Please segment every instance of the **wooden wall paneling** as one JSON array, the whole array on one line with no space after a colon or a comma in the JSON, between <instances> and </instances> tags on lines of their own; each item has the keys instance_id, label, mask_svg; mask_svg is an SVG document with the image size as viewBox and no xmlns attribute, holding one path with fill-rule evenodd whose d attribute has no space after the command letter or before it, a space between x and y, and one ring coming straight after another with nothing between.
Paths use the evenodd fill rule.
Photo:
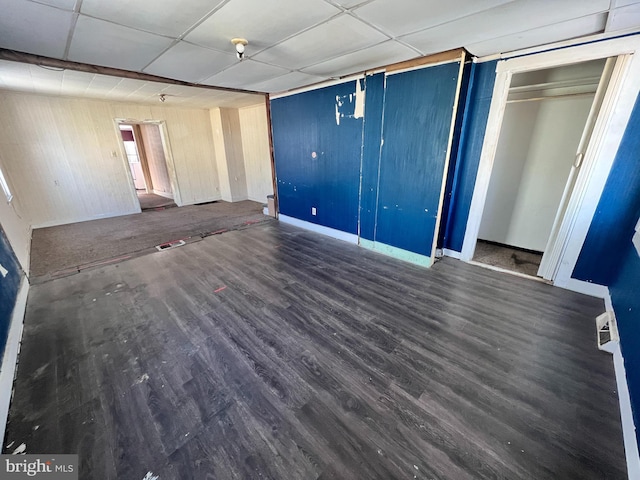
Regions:
<instances>
[{"instance_id":1,"label":"wooden wall paneling","mask_svg":"<svg viewBox=\"0 0 640 480\"><path fill-rule=\"evenodd\" d=\"M231 195L231 201L247 200L247 184L243 154L243 148L241 127L238 109L232 108L221 108L222 128L224 136L224 140L227 165Z\"/></svg>"},{"instance_id":2,"label":"wooden wall paneling","mask_svg":"<svg viewBox=\"0 0 640 480\"><path fill-rule=\"evenodd\" d=\"M245 169L247 188L247 195L250 200L266 203L268 195L273 194L273 184L269 137L269 131L266 108L264 104L239 109L239 113L242 141L242 147Z\"/></svg>"},{"instance_id":3,"label":"wooden wall paneling","mask_svg":"<svg viewBox=\"0 0 640 480\"><path fill-rule=\"evenodd\" d=\"M222 113L220 108L215 108L210 110L210 118L217 169L219 178L219 188L222 200L228 201L232 201L231 188L229 181L229 176L224 136Z\"/></svg>"},{"instance_id":4,"label":"wooden wall paneling","mask_svg":"<svg viewBox=\"0 0 640 480\"><path fill-rule=\"evenodd\" d=\"M159 107L152 107L153 118L159 118L165 120L168 137L175 166L182 204L186 205L217 200L221 198L219 186L220 185L212 135L211 123L208 110Z\"/></svg>"},{"instance_id":5,"label":"wooden wall paneling","mask_svg":"<svg viewBox=\"0 0 640 480\"><path fill-rule=\"evenodd\" d=\"M118 118L138 122L152 120L166 123L167 135L163 140L170 144L175 164L175 174L187 204L220 199L219 185L208 110L148 106L96 100L59 98L19 93L1 93L0 98L0 143L3 153L3 160L17 197L31 223L36 227L48 226L138 212L139 208L127 169L121 154L122 148L114 120Z\"/></svg>"}]
</instances>

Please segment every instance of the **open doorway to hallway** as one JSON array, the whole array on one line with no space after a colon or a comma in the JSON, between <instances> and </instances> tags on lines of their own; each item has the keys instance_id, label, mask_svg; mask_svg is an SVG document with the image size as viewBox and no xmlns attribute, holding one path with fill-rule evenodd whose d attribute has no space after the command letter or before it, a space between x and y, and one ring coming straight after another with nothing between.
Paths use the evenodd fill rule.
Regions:
<instances>
[{"instance_id":1,"label":"open doorway to hallway","mask_svg":"<svg viewBox=\"0 0 640 480\"><path fill-rule=\"evenodd\" d=\"M119 128L136 194L142 210L171 207L176 206L165 152L159 125L153 124L133 124L120 123Z\"/></svg>"}]
</instances>

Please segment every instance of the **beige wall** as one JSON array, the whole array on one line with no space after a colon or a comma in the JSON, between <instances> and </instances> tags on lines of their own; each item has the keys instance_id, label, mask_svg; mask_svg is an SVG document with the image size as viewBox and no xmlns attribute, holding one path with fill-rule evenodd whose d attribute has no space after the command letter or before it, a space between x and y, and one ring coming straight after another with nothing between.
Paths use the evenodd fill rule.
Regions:
<instances>
[{"instance_id":1,"label":"beige wall","mask_svg":"<svg viewBox=\"0 0 640 480\"><path fill-rule=\"evenodd\" d=\"M243 157L242 138L238 110L229 108L214 108L210 112L214 142L220 175L221 192L223 200L233 202L247 199L247 181Z\"/></svg>"},{"instance_id":2,"label":"beige wall","mask_svg":"<svg viewBox=\"0 0 640 480\"><path fill-rule=\"evenodd\" d=\"M249 199L266 204L266 196L273 194L272 174L266 108L264 104L258 105L239 109L239 117L242 136L242 149L246 175L247 193Z\"/></svg>"},{"instance_id":3,"label":"beige wall","mask_svg":"<svg viewBox=\"0 0 640 480\"><path fill-rule=\"evenodd\" d=\"M22 206L33 227L55 225L138 212L139 206L132 187L127 163L123 157L123 152L114 119L119 118L133 121L152 120L165 121L171 153L182 204L190 204L221 199L219 183L208 110L128 104L103 101L0 92L0 155Z\"/></svg>"}]
</instances>

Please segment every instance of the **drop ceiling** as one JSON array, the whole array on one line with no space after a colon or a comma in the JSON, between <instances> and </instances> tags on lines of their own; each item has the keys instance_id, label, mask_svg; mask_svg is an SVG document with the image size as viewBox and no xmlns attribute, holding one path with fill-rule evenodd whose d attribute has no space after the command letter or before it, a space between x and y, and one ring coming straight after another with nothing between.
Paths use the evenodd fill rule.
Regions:
<instances>
[{"instance_id":1,"label":"drop ceiling","mask_svg":"<svg viewBox=\"0 0 640 480\"><path fill-rule=\"evenodd\" d=\"M140 72L196 84L268 92L279 92L421 56L461 47L478 56L501 53L603 32L610 34L635 32L640 25L640 0L231 0L0 0L0 48L65 60ZM138 85L138 90L128 91L129 81L112 87L110 93L122 89L132 98L147 91L158 94L150 85ZM244 37L249 41L243 61L237 60L231 37ZM95 74L88 86L81 82L86 94L97 89L92 86L116 82ZM1 62L0 73L4 88L11 88L3 71L9 62ZM66 79L63 75L55 89L65 90ZM43 73L28 67L32 78L39 78ZM32 80L32 87L36 88L37 80Z\"/></svg>"}]
</instances>

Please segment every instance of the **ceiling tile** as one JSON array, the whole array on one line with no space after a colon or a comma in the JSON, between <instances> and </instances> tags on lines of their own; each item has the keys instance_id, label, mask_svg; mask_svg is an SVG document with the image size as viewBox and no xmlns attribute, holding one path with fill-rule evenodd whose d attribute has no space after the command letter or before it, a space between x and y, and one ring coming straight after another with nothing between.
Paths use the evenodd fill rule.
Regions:
<instances>
[{"instance_id":1,"label":"ceiling tile","mask_svg":"<svg viewBox=\"0 0 640 480\"><path fill-rule=\"evenodd\" d=\"M328 0L332 3L348 9L352 8L358 5L371 2L373 0Z\"/></svg>"},{"instance_id":2,"label":"ceiling tile","mask_svg":"<svg viewBox=\"0 0 640 480\"><path fill-rule=\"evenodd\" d=\"M72 21L73 13L64 11L58 9L24 0L0 0L0 47L50 57L59 58L64 55L68 36Z\"/></svg>"},{"instance_id":3,"label":"ceiling tile","mask_svg":"<svg viewBox=\"0 0 640 480\"><path fill-rule=\"evenodd\" d=\"M519 0L502 6L402 37L402 40L420 50L426 55L481 42L487 40L562 22L589 15L604 12L608 9L609 0L583 0L579 2L572 0L555 0L552 8L540 8L539 3L526 0Z\"/></svg>"},{"instance_id":4,"label":"ceiling tile","mask_svg":"<svg viewBox=\"0 0 640 480\"><path fill-rule=\"evenodd\" d=\"M558 24L543 27L488 40L474 44L466 45L467 50L474 55L479 56L484 56L499 53L503 53L564 40L567 39L597 33L603 31L607 18L607 13L602 13L572 20Z\"/></svg>"},{"instance_id":5,"label":"ceiling tile","mask_svg":"<svg viewBox=\"0 0 640 480\"><path fill-rule=\"evenodd\" d=\"M389 41L318 64L303 69L303 72L326 77L337 77L359 72L379 66L383 66L417 57L420 55L413 50L395 41L389 40Z\"/></svg>"},{"instance_id":6,"label":"ceiling tile","mask_svg":"<svg viewBox=\"0 0 640 480\"><path fill-rule=\"evenodd\" d=\"M227 54L209 49L183 42L179 42L164 53L150 65L144 69L146 73L197 83L204 79L209 77L229 66L237 61L235 55L231 54Z\"/></svg>"},{"instance_id":7,"label":"ceiling tile","mask_svg":"<svg viewBox=\"0 0 640 480\"><path fill-rule=\"evenodd\" d=\"M233 0L217 11L185 37L187 41L225 51L235 52L229 40L235 37L246 38L249 42L246 54L250 56L254 52L264 49L285 38L340 13L339 9L321 0Z\"/></svg>"},{"instance_id":8,"label":"ceiling tile","mask_svg":"<svg viewBox=\"0 0 640 480\"><path fill-rule=\"evenodd\" d=\"M282 75L288 72L286 69L261 63L250 59L238 63L230 68L207 79L201 83L208 85L238 88L246 88L246 85L259 82L271 78Z\"/></svg>"},{"instance_id":9,"label":"ceiling tile","mask_svg":"<svg viewBox=\"0 0 640 480\"><path fill-rule=\"evenodd\" d=\"M32 2L49 5L61 9L72 11L75 9L76 0L32 0Z\"/></svg>"},{"instance_id":10,"label":"ceiling tile","mask_svg":"<svg viewBox=\"0 0 640 480\"><path fill-rule=\"evenodd\" d=\"M274 47L257 54L255 59L295 70L318 63L364 48L380 43L388 39L388 37L349 15L342 15L323 24L306 31L289 39Z\"/></svg>"},{"instance_id":11,"label":"ceiling tile","mask_svg":"<svg viewBox=\"0 0 640 480\"><path fill-rule=\"evenodd\" d=\"M632 4L612 10L609 15L607 26L607 31L616 31L636 28L640 27L640 4L636 3L637 4Z\"/></svg>"},{"instance_id":12,"label":"ceiling tile","mask_svg":"<svg viewBox=\"0 0 640 480\"><path fill-rule=\"evenodd\" d=\"M223 0L192 0L186 1L164 0L83 0L80 13L130 27L162 35L176 37L182 34L220 4Z\"/></svg>"},{"instance_id":13,"label":"ceiling tile","mask_svg":"<svg viewBox=\"0 0 640 480\"><path fill-rule=\"evenodd\" d=\"M315 76L299 72L292 72L285 75L247 86L252 90L271 93L282 92L296 88L313 84L326 80L326 77Z\"/></svg>"},{"instance_id":14,"label":"ceiling tile","mask_svg":"<svg viewBox=\"0 0 640 480\"><path fill-rule=\"evenodd\" d=\"M155 58L172 43L172 39L138 31L130 28L87 17L82 15L78 18L69 53L69 60L130 70L139 71Z\"/></svg>"},{"instance_id":15,"label":"ceiling tile","mask_svg":"<svg viewBox=\"0 0 640 480\"><path fill-rule=\"evenodd\" d=\"M446 1L438 0L378 0L353 10L354 14L360 18L377 26L393 36L399 36L441 24L511 2L513 0L450 0Z\"/></svg>"}]
</instances>

